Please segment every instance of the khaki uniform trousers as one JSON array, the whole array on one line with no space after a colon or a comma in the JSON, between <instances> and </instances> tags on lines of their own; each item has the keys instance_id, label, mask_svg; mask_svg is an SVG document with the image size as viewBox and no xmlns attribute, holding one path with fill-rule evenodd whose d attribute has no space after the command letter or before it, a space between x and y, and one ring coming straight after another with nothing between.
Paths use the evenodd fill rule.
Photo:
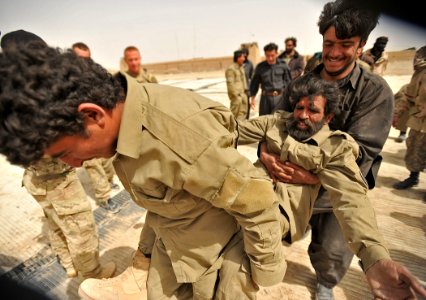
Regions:
<instances>
[{"instance_id":1,"label":"khaki uniform trousers","mask_svg":"<svg viewBox=\"0 0 426 300\"><path fill-rule=\"evenodd\" d=\"M235 235L225 249L222 257L195 282L191 283L177 283L170 259L161 240L157 239L154 246L149 272L147 284L148 288L148 300L180 299L209 300L207 299L224 300L239 300L256 299L256 294L259 290L254 287L249 271L250 265L249 260L244 251L244 245L241 233Z\"/></svg>"},{"instance_id":2,"label":"khaki uniform trousers","mask_svg":"<svg viewBox=\"0 0 426 300\"><path fill-rule=\"evenodd\" d=\"M230 109L232 113L237 120L243 120L247 119L248 107L249 107L248 102L248 98L246 93L242 93L237 96L233 95L228 95L230 99Z\"/></svg>"}]
</instances>

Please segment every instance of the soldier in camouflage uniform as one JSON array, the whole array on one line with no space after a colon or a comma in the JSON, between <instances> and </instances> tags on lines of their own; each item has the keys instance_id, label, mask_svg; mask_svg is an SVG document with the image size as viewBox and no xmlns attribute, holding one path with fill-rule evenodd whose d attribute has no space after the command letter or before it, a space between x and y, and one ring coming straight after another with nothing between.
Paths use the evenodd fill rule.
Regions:
<instances>
[{"instance_id":1,"label":"soldier in camouflage uniform","mask_svg":"<svg viewBox=\"0 0 426 300\"><path fill-rule=\"evenodd\" d=\"M95 198L98 205L103 208L114 213L118 213L121 209L117 203L113 202L110 197L112 188L118 188L119 186L113 182L115 172L113 168L112 161L111 159L101 158L94 158L94 159L86 161L83 165L87 172L91 180L95 193Z\"/></svg>"},{"instance_id":2,"label":"soldier in camouflage uniform","mask_svg":"<svg viewBox=\"0 0 426 300\"><path fill-rule=\"evenodd\" d=\"M89 278L100 278L111 277L115 271L115 264L111 262L107 264L102 269L99 259L99 245L96 227L90 203L78 178L75 169L56 159L46 157L24 170L23 184L27 190L37 201L42 207L49 229L48 235L53 252L58 256L60 262L65 269L69 277L75 277L78 273L82 279Z\"/></svg>"},{"instance_id":3,"label":"soldier in camouflage uniform","mask_svg":"<svg viewBox=\"0 0 426 300\"><path fill-rule=\"evenodd\" d=\"M124 61L127 66L127 70L124 71L129 75L133 77L139 82L144 83L144 82L153 83L159 83L156 77L141 66L141 56L139 51L137 47L131 46L127 46L124 51Z\"/></svg>"},{"instance_id":4,"label":"soldier in camouflage uniform","mask_svg":"<svg viewBox=\"0 0 426 300\"><path fill-rule=\"evenodd\" d=\"M425 169L426 165L426 77L426 46L424 46L416 51L414 59L414 73L406 89L405 98L401 98L394 112L393 126L396 126L404 112L408 111L409 117L407 122L407 126L410 130L406 143L407 149L405 157L406 166L410 173L409 177L404 180L394 184L394 188L399 189L406 189L414 186L419 183L419 173ZM423 199L425 200L426 194Z\"/></svg>"}]
</instances>

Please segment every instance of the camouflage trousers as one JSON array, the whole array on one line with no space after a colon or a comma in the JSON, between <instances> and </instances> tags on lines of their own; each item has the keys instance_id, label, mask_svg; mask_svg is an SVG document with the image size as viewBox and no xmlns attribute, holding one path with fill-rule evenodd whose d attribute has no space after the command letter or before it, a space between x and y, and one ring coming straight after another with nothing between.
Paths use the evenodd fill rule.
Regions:
<instances>
[{"instance_id":1,"label":"camouflage trousers","mask_svg":"<svg viewBox=\"0 0 426 300\"><path fill-rule=\"evenodd\" d=\"M99 204L106 201L110 198L111 190L111 185L115 172L112 163L112 158L96 158L84 162L83 166L86 170L90 178L92 185L94 189L96 201Z\"/></svg>"},{"instance_id":2,"label":"camouflage trousers","mask_svg":"<svg viewBox=\"0 0 426 300\"><path fill-rule=\"evenodd\" d=\"M417 131L410 128L409 134L406 143L407 148L405 158L405 162L407 169L411 172L420 172L424 170L426 166L426 132Z\"/></svg>"},{"instance_id":3,"label":"camouflage trousers","mask_svg":"<svg viewBox=\"0 0 426 300\"><path fill-rule=\"evenodd\" d=\"M99 242L94 218L89 200L77 176L75 169L71 169L59 174L49 174L41 176L37 176L35 172L27 169L24 173L23 184L27 190L38 202L41 206L45 215L48 228L48 235L53 252L58 256L60 262L65 269L74 268L82 278L87 278L96 277L101 273L101 268L99 258Z\"/></svg>"}]
</instances>

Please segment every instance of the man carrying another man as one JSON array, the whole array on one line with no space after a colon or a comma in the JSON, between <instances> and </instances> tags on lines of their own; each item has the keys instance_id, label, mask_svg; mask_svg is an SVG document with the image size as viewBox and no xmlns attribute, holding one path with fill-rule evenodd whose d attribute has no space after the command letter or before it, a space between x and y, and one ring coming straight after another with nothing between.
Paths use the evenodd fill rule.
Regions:
<instances>
[{"instance_id":1,"label":"man carrying another man","mask_svg":"<svg viewBox=\"0 0 426 300\"><path fill-rule=\"evenodd\" d=\"M0 54L0 104L0 151L13 164L27 165L45 155L58 158L73 166L81 166L84 161L96 157L116 157L114 164L117 174L134 201L148 210L146 224L154 230L156 237L151 253L140 252L139 256L152 255L147 284L149 299L172 298L185 299L189 298L216 299L256 298L257 284L267 286L281 282L286 271L281 243L282 233L286 223L282 217L270 181L235 149L238 134L237 125L230 111L221 105L189 91L166 86L141 84L130 77L120 75L114 78L104 69L92 61L83 62L76 57L53 48L25 49ZM408 296L415 292L426 293L408 271L379 252L375 260L379 260L367 270L367 277L374 293ZM83 297L98 299L111 299L142 296L142 291L136 289L137 296L126 295L126 286L110 290L115 280L99 281L101 295L97 298L81 293ZM51 89L62 82L64 89ZM175 99L179 99L182 105L174 106ZM145 289L144 285L134 285L139 289ZM62 115L66 105L68 114Z\"/></svg>"}]
</instances>

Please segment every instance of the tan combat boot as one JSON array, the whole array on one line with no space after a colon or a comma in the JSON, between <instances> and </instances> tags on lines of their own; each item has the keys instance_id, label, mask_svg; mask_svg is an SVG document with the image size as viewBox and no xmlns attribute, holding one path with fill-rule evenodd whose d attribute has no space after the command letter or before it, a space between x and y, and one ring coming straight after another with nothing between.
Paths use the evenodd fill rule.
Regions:
<instances>
[{"instance_id":1,"label":"tan combat boot","mask_svg":"<svg viewBox=\"0 0 426 300\"><path fill-rule=\"evenodd\" d=\"M82 299L89 300L146 300L147 296L146 281L147 281L150 259L145 257L141 251L137 250L133 258L132 266L130 266L121 274L115 278L99 280L100 279L86 279L80 284L78 293Z\"/></svg>"},{"instance_id":2,"label":"tan combat boot","mask_svg":"<svg viewBox=\"0 0 426 300\"><path fill-rule=\"evenodd\" d=\"M116 270L116 264L113 262L109 262L107 263L100 268L102 268L100 274L95 277L101 279L106 278L111 278L114 274Z\"/></svg>"}]
</instances>

